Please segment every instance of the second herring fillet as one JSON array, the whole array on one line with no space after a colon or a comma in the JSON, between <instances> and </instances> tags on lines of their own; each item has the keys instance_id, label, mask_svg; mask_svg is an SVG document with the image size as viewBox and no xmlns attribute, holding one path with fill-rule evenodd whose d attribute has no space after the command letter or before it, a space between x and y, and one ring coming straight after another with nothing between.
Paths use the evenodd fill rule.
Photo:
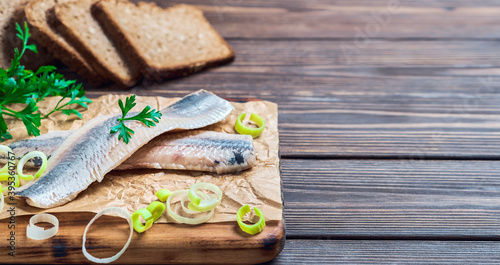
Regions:
<instances>
[{"instance_id":1,"label":"second herring fillet","mask_svg":"<svg viewBox=\"0 0 500 265\"><path fill-rule=\"evenodd\" d=\"M143 168L166 169L182 169L225 173L238 172L252 167L255 163L256 159L253 146L253 138L248 135L239 135L206 131L191 131L171 134L170 133L164 134L150 141L145 147L140 149L116 169L130 169Z\"/></svg>"},{"instance_id":2,"label":"second herring fillet","mask_svg":"<svg viewBox=\"0 0 500 265\"><path fill-rule=\"evenodd\" d=\"M110 134L110 128L118 124L117 118L122 115L106 115L91 120L67 138L59 148L54 152L45 172L39 179L26 185L15 191L16 197L26 199L27 204L40 208L50 208L62 205L72 200L92 183L96 181L102 181L104 175L116 167L128 158L141 147L160 134L177 129L194 129L208 126L224 119L234 108L229 102L207 91L201 90L187 96L170 106L161 110L162 117L159 123L154 127L148 128L142 123L133 121L127 124L135 133L128 144L118 139L117 134ZM137 115L135 113L131 113L127 116Z\"/></svg>"},{"instance_id":3,"label":"second herring fillet","mask_svg":"<svg viewBox=\"0 0 500 265\"><path fill-rule=\"evenodd\" d=\"M165 133L155 138L139 149L129 158L116 168L117 170L134 169L169 169L192 170L222 173L232 173L241 171L252 167L256 161L252 137L248 135L231 134L209 131L195 130L176 133ZM18 141L9 145L15 155L15 159L19 161L24 155L32 151L40 151L47 155L49 162L52 153L56 150L73 131L54 131L37 137ZM41 167L42 159L36 158L28 161L24 166L33 167ZM7 164L7 156L0 155L0 164Z\"/></svg>"}]
</instances>

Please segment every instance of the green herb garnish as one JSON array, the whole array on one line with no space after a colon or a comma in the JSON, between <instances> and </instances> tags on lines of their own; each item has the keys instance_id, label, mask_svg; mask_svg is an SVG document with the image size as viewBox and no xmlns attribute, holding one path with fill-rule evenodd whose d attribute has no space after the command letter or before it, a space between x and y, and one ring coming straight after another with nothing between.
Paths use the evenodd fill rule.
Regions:
<instances>
[{"instance_id":1,"label":"green herb garnish","mask_svg":"<svg viewBox=\"0 0 500 265\"><path fill-rule=\"evenodd\" d=\"M35 44L27 45L30 34L27 24L25 22L23 31L20 25L16 23L17 35L23 41L21 53L16 47L14 50L14 58L11 62L10 68L6 70L0 68L0 141L13 138L8 131L8 127L4 119L4 115L21 119L25 126L29 135L39 136L40 132L39 128L41 124L41 120L46 118L53 113L60 111L66 115L74 114L80 118L82 117L79 111L69 106L75 104L87 108L87 104L93 102L84 96L85 92L80 84L75 84L76 80L65 80L63 75L55 72L56 67L52 66L42 66L35 72L26 69L20 62L21 58L27 50L38 53ZM50 96L61 96L61 98L52 111L47 114L42 116L38 109L37 103ZM20 111L16 111L8 107L11 104L25 104L25 108Z\"/></svg>"},{"instance_id":2,"label":"green herb garnish","mask_svg":"<svg viewBox=\"0 0 500 265\"><path fill-rule=\"evenodd\" d=\"M122 100L120 99L118 103L120 108L122 112L122 118L117 119L120 123L117 125L112 127L110 133L113 134L119 131L120 133L118 137L119 141L121 138L127 145L131 137L131 134L134 134L134 131L125 125L123 121L135 120L144 123L147 127L156 126L156 122L157 124L161 118L162 114L155 109L151 109L151 106L147 106L138 114L132 117L126 117L127 113L136 105L135 101L136 95L131 96L126 98L125 105L124 105Z\"/></svg>"}]
</instances>

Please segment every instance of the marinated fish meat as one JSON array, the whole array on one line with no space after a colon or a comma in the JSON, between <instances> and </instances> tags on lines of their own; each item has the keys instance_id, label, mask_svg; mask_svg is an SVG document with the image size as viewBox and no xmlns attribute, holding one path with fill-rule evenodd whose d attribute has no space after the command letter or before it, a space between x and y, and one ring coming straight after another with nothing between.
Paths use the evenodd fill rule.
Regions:
<instances>
[{"instance_id":1,"label":"marinated fish meat","mask_svg":"<svg viewBox=\"0 0 500 265\"><path fill-rule=\"evenodd\" d=\"M187 96L170 106L161 110L162 118L156 126L149 128L142 123L135 121L129 121L126 125L136 132L127 144L118 139L117 135L109 133L111 128L119 123L117 119L122 115L111 115L101 116L91 120L73 133L53 153L46 170L40 178L17 189L14 193L18 198L24 198L29 205L41 208L50 208L62 205L72 200L92 183L96 181L100 182L107 173L121 164L140 148L154 138L168 131L195 129L204 127L215 123L225 118L234 108L229 102L207 91L201 90ZM133 116L138 112L126 115Z\"/></svg>"},{"instance_id":2,"label":"marinated fish meat","mask_svg":"<svg viewBox=\"0 0 500 265\"><path fill-rule=\"evenodd\" d=\"M175 133L165 133L155 138L139 149L134 154L115 169L118 170L147 168L154 169L169 169L192 170L222 173L229 173L238 172L250 168L254 165L256 160L253 145L253 140L251 136L197 130ZM13 143L9 146L13 151L19 161L23 155L35 150L43 152L50 159L51 155L54 151L74 131L54 131L37 137L19 141ZM41 159L33 159L24 165L31 167L37 167L41 166ZM0 160L6 160L6 157Z\"/></svg>"}]
</instances>

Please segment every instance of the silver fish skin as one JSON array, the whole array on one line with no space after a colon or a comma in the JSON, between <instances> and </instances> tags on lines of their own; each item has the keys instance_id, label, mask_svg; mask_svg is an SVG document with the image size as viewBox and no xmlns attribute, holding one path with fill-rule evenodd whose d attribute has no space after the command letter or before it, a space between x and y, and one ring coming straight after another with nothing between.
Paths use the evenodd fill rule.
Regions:
<instances>
[{"instance_id":1,"label":"silver fish skin","mask_svg":"<svg viewBox=\"0 0 500 265\"><path fill-rule=\"evenodd\" d=\"M52 132L33 138L17 141L9 145L15 155L16 163L20 161L23 156L32 151L41 151L50 159L51 155L74 131L52 131ZM25 164L25 166L30 167L40 167L43 161L39 158L34 158L29 160ZM0 157L0 164L4 164L8 162L8 158L6 155L2 154Z\"/></svg>"},{"instance_id":2,"label":"silver fish skin","mask_svg":"<svg viewBox=\"0 0 500 265\"><path fill-rule=\"evenodd\" d=\"M194 170L221 173L232 173L241 171L252 167L256 161L253 144L253 138L248 135L241 135L221 133L210 131L189 131L191 132L173 133L174 134L167 133L155 138L120 165L117 169L133 169L142 168L165 169Z\"/></svg>"},{"instance_id":3,"label":"silver fish skin","mask_svg":"<svg viewBox=\"0 0 500 265\"><path fill-rule=\"evenodd\" d=\"M62 205L74 199L82 191L95 181L101 181L107 173L122 163L141 147L154 138L168 131L179 130L185 130L201 128L215 123L225 118L234 108L229 102L205 90L200 90L187 96L170 106L161 110L162 117L155 127L149 128L139 121L129 121L126 125L136 132L127 144L118 139L118 134L109 134L111 127L120 124L117 120L122 115L111 115L101 116L91 120L85 124L68 137L59 148L54 151L46 170L40 178L21 187L13 192L17 198L24 199L29 205L40 208L50 208ZM132 116L138 113L131 113L126 116Z\"/></svg>"},{"instance_id":4,"label":"silver fish skin","mask_svg":"<svg viewBox=\"0 0 500 265\"><path fill-rule=\"evenodd\" d=\"M197 130L175 133L165 133L155 138L139 149L134 154L115 169L119 170L148 168L149 169L166 169L193 170L220 173L235 173L252 167L256 161L252 137L247 135L242 135L222 133L210 131ZM31 151L38 150L50 157L52 153L73 131L54 131L38 137L19 141L13 143L9 146L16 155L16 160L21 158L18 154L25 154ZM31 167L38 167L42 164L40 159L26 163L25 165Z\"/></svg>"}]
</instances>

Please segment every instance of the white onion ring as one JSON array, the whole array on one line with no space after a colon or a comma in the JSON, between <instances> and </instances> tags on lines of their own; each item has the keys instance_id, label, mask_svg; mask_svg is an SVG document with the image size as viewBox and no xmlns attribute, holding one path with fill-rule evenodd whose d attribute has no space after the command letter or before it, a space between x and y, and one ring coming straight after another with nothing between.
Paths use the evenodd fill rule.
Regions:
<instances>
[{"instance_id":1,"label":"white onion ring","mask_svg":"<svg viewBox=\"0 0 500 265\"><path fill-rule=\"evenodd\" d=\"M116 260L125 252L129 245L131 241L133 233L133 226L131 216L129 212L121 208L115 207L111 207L104 209L97 214L89 223L86 228L83 235L83 239L82 250L85 257L89 260L96 263L108 263L112 262ZM86 240L86 235L89 228L97 219L103 215L111 213L115 213L127 220L129 224L130 228L130 235L128 240L124 247L115 255L111 257L105 258L97 258L93 256L88 253L85 246Z\"/></svg>"},{"instance_id":2,"label":"white onion ring","mask_svg":"<svg viewBox=\"0 0 500 265\"><path fill-rule=\"evenodd\" d=\"M190 218L181 216L175 213L174 212L171 208L171 199L174 197L181 195L187 195L189 192L189 190L181 190L173 192L172 193L167 200L166 205L167 213L176 221L180 223L182 223L194 225L206 222L207 221L213 216L214 212L213 208L209 213L204 216L197 218Z\"/></svg>"},{"instance_id":3,"label":"white onion ring","mask_svg":"<svg viewBox=\"0 0 500 265\"><path fill-rule=\"evenodd\" d=\"M28 238L36 240L42 240L50 238L56 235L58 231L59 226L59 222L56 216L49 214L43 213L41 214L37 214L31 217L28 225L26 234ZM42 227L36 226L35 224L41 222L46 222L50 223L55 226L46 230Z\"/></svg>"}]
</instances>

